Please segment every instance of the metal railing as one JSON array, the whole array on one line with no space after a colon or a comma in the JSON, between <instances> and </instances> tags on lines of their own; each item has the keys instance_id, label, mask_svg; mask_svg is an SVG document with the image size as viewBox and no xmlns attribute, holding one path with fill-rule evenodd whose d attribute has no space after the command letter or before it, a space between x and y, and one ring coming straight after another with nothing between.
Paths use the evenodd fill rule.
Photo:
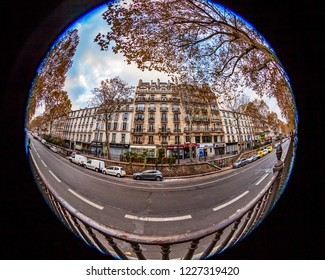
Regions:
<instances>
[{"instance_id":1,"label":"metal railing","mask_svg":"<svg viewBox=\"0 0 325 280\"><path fill-rule=\"evenodd\" d=\"M110 257L121 259L161 259L165 260L172 259L205 259L217 254L230 247L246 236L262 221L272 208L282 192L287 180L293 164L294 150L293 143L291 140L286 155L282 155L282 149L280 145L276 152L278 160L277 164L274 166L272 179L256 197L242 208L219 222L207 228L177 235L159 236L142 235L111 228L100 223L83 214L73 207L57 193L40 171L35 163L32 155L29 156L32 170L39 187L45 199L52 210L61 221L73 232L90 246L95 248Z\"/></svg>"}]
</instances>

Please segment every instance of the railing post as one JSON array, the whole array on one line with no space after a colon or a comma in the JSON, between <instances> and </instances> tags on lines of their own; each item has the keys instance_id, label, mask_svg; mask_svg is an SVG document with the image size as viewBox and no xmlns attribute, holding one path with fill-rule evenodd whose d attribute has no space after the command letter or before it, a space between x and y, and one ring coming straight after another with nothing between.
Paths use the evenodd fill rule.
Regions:
<instances>
[{"instance_id":1,"label":"railing post","mask_svg":"<svg viewBox=\"0 0 325 280\"><path fill-rule=\"evenodd\" d=\"M281 186L283 169L284 169L284 163L281 159L283 150L282 151L282 146L280 142L280 145L277 147L276 154L278 160L273 169L273 172L278 174L277 175L276 178L273 184L272 191L271 195L269 199L268 204L265 210L265 214L268 214L271 209L272 209L277 198L278 193Z\"/></svg>"},{"instance_id":2,"label":"railing post","mask_svg":"<svg viewBox=\"0 0 325 280\"><path fill-rule=\"evenodd\" d=\"M139 244L134 242L130 243L132 248L134 252L137 256L139 260L144 260L146 259L144 255L143 254L142 249L141 249Z\"/></svg>"},{"instance_id":3,"label":"railing post","mask_svg":"<svg viewBox=\"0 0 325 280\"><path fill-rule=\"evenodd\" d=\"M195 239L197 240L193 240L190 245L190 248L189 248L187 253L185 257L184 256L184 260L188 260L192 259L193 256L195 251L197 248L200 241L199 239Z\"/></svg>"}]
</instances>

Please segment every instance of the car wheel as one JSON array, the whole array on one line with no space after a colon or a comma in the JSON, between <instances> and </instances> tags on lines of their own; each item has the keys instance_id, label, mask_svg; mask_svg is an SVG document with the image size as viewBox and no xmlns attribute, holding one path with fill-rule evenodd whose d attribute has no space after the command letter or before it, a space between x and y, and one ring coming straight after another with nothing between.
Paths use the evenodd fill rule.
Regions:
<instances>
[{"instance_id":1,"label":"car wheel","mask_svg":"<svg viewBox=\"0 0 325 280\"><path fill-rule=\"evenodd\" d=\"M99 169L97 168L94 169L96 170L94 171L99 172Z\"/></svg>"},{"instance_id":2,"label":"car wheel","mask_svg":"<svg viewBox=\"0 0 325 280\"><path fill-rule=\"evenodd\" d=\"M140 176L135 176L137 177L134 179L139 180L141 179Z\"/></svg>"},{"instance_id":3,"label":"car wheel","mask_svg":"<svg viewBox=\"0 0 325 280\"><path fill-rule=\"evenodd\" d=\"M106 175L107 174L106 171L103 171L103 174Z\"/></svg>"},{"instance_id":4,"label":"car wheel","mask_svg":"<svg viewBox=\"0 0 325 280\"><path fill-rule=\"evenodd\" d=\"M158 176L157 178L156 176L156 181L161 181L162 179L162 178Z\"/></svg>"},{"instance_id":5,"label":"car wheel","mask_svg":"<svg viewBox=\"0 0 325 280\"><path fill-rule=\"evenodd\" d=\"M87 168L86 164L85 166L84 164L84 168Z\"/></svg>"},{"instance_id":6,"label":"car wheel","mask_svg":"<svg viewBox=\"0 0 325 280\"><path fill-rule=\"evenodd\" d=\"M119 178L121 177L121 174L117 173L119 174L115 175Z\"/></svg>"}]
</instances>

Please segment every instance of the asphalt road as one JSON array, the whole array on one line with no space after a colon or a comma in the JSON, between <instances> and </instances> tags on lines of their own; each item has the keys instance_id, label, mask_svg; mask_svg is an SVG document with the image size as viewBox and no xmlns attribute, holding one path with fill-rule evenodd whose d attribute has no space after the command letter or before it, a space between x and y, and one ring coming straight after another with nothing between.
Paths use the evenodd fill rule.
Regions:
<instances>
[{"instance_id":1,"label":"asphalt road","mask_svg":"<svg viewBox=\"0 0 325 280\"><path fill-rule=\"evenodd\" d=\"M51 151L37 140L31 138L31 153L37 165L52 187L77 210L104 225L128 232L149 235L161 235L180 234L194 230L206 228L226 218L244 206L261 192L271 180L273 173L273 167L277 161L275 151L252 163L237 169L233 169L212 175L182 179L165 179L161 182L151 181L137 181L127 177L118 178L89 170L72 163L67 159ZM285 154L289 142L284 142L283 147L283 153Z\"/></svg>"}]
</instances>

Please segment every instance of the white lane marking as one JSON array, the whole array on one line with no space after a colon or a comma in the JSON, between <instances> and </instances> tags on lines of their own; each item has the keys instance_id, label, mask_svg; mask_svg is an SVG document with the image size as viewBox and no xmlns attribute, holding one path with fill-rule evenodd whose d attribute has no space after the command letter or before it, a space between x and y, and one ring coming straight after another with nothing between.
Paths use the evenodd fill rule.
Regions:
<instances>
[{"instance_id":1,"label":"white lane marking","mask_svg":"<svg viewBox=\"0 0 325 280\"><path fill-rule=\"evenodd\" d=\"M217 211L233 203L243 197L249 193L249 191L247 191L245 192L231 200L226 203L223 204L218 206L218 207L213 208L213 211Z\"/></svg>"},{"instance_id":2,"label":"white lane marking","mask_svg":"<svg viewBox=\"0 0 325 280\"><path fill-rule=\"evenodd\" d=\"M255 185L259 185L269 174L270 173L266 173L263 177L259 178L261 179L259 180L255 183Z\"/></svg>"},{"instance_id":3,"label":"white lane marking","mask_svg":"<svg viewBox=\"0 0 325 280\"><path fill-rule=\"evenodd\" d=\"M40 156L36 150L36 155L37 155L39 159L40 157Z\"/></svg>"},{"instance_id":4,"label":"white lane marking","mask_svg":"<svg viewBox=\"0 0 325 280\"><path fill-rule=\"evenodd\" d=\"M50 170L49 169L50 174L59 182L61 182L61 180Z\"/></svg>"},{"instance_id":5,"label":"white lane marking","mask_svg":"<svg viewBox=\"0 0 325 280\"><path fill-rule=\"evenodd\" d=\"M127 214L126 213L125 218L135 220L143 221L158 222L178 221L183 220L190 219L193 217L190 215L179 216L173 217L141 217Z\"/></svg>"},{"instance_id":6,"label":"white lane marking","mask_svg":"<svg viewBox=\"0 0 325 280\"><path fill-rule=\"evenodd\" d=\"M36 149L33 143L32 142L32 146L35 151Z\"/></svg>"},{"instance_id":7,"label":"white lane marking","mask_svg":"<svg viewBox=\"0 0 325 280\"><path fill-rule=\"evenodd\" d=\"M47 166L43 160L41 160L41 161L46 168Z\"/></svg>"},{"instance_id":8,"label":"white lane marking","mask_svg":"<svg viewBox=\"0 0 325 280\"><path fill-rule=\"evenodd\" d=\"M70 189L67 190L77 197L88 204L100 210L102 210L105 208L85 198L77 193Z\"/></svg>"}]
</instances>

